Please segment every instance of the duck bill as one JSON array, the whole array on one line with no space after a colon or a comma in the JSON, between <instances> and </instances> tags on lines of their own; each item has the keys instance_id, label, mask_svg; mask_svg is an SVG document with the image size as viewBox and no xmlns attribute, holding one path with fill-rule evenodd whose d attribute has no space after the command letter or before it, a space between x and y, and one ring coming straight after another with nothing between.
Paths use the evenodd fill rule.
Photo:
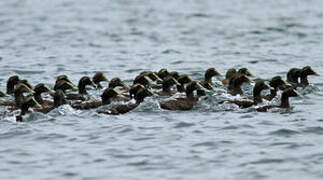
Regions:
<instances>
[{"instance_id":1,"label":"duck bill","mask_svg":"<svg viewBox=\"0 0 323 180\"><path fill-rule=\"evenodd\" d=\"M320 76L317 72L313 71L313 75L316 76Z\"/></svg>"},{"instance_id":2,"label":"duck bill","mask_svg":"<svg viewBox=\"0 0 323 180\"><path fill-rule=\"evenodd\" d=\"M295 94L296 92L297 97L299 97L303 98L304 96L297 91L294 90Z\"/></svg>"},{"instance_id":3,"label":"duck bill","mask_svg":"<svg viewBox=\"0 0 323 180\"><path fill-rule=\"evenodd\" d=\"M105 74L103 74L102 79L103 77L103 81L109 82L109 80Z\"/></svg>"},{"instance_id":4,"label":"duck bill","mask_svg":"<svg viewBox=\"0 0 323 180\"><path fill-rule=\"evenodd\" d=\"M42 106L36 101L34 101L34 103L33 107L36 108L42 108Z\"/></svg>"},{"instance_id":5,"label":"duck bill","mask_svg":"<svg viewBox=\"0 0 323 180\"><path fill-rule=\"evenodd\" d=\"M264 82L266 88L270 90L274 90L275 89L271 86L270 86L268 82Z\"/></svg>"},{"instance_id":6,"label":"duck bill","mask_svg":"<svg viewBox=\"0 0 323 180\"><path fill-rule=\"evenodd\" d=\"M248 70L247 72L247 76L254 77L255 77L257 76Z\"/></svg>"},{"instance_id":7,"label":"duck bill","mask_svg":"<svg viewBox=\"0 0 323 180\"><path fill-rule=\"evenodd\" d=\"M147 80L148 84L149 85L153 84L153 82L149 77L145 76L143 77Z\"/></svg>"}]
</instances>

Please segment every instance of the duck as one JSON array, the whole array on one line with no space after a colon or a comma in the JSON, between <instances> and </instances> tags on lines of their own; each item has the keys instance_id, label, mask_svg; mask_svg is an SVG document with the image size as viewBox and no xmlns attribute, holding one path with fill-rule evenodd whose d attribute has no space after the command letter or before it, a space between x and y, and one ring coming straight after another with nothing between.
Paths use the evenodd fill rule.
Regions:
<instances>
[{"instance_id":1,"label":"duck","mask_svg":"<svg viewBox=\"0 0 323 180\"><path fill-rule=\"evenodd\" d=\"M125 83L118 77L115 77L111 79L108 86L110 88L115 88L120 86L121 87L126 91L129 91L130 87Z\"/></svg>"},{"instance_id":2,"label":"duck","mask_svg":"<svg viewBox=\"0 0 323 180\"><path fill-rule=\"evenodd\" d=\"M291 84L295 89L298 86L299 82L299 77L300 77L302 73L302 69L298 68L292 68L288 71L287 76L287 82Z\"/></svg>"},{"instance_id":3,"label":"duck","mask_svg":"<svg viewBox=\"0 0 323 180\"><path fill-rule=\"evenodd\" d=\"M170 74L168 70L164 68L163 68L159 70L157 74L160 79L163 79L169 76L170 76Z\"/></svg>"},{"instance_id":4,"label":"duck","mask_svg":"<svg viewBox=\"0 0 323 180\"><path fill-rule=\"evenodd\" d=\"M303 66L300 77L301 82L300 80L300 85L301 87L305 87L309 85L309 82L307 77L310 75L319 76L319 74L312 69L311 66L305 66L304 68Z\"/></svg>"},{"instance_id":5,"label":"duck","mask_svg":"<svg viewBox=\"0 0 323 180\"><path fill-rule=\"evenodd\" d=\"M111 107L107 110L98 110L97 113L102 114L117 115L124 114L131 111L136 108L143 102L145 97L152 96L153 94L150 90L146 88L141 88L143 89L140 89L136 92L135 97L136 102L134 103L122 104L118 104Z\"/></svg>"},{"instance_id":6,"label":"duck","mask_svg":"<svg viewBox=\"0 0 323 180\"><path fill-rule=\"evenodd\" d=\"M238 75L236 75L230 79L229 85L228 88L228 93L234 96L239 95L237 94L242 95L243 95L243 90L242 92L241 85L244 83L250 83L251 81L246 75L240 74Z\"/></svg>"},{"instance_id":7,"label":"duck","mask_svg":"<svg viewBox=\"0 0 323 180\"><path fill-rule=\"evenodd\" d=\"M67 75L61 75L57 76L55 83L55 85L60 81L63 80L68 82L74 86L76 87L74 83L69 79ZM54 90L56 90L56 89L54 85Z\"/></svg>"},{"instance_id":8,"label":"duck","mask_svg":"<svg viewBox=\"0 0 323 180\"><path fill-rule=\"evenodd\" d=\"M222 84L226 86L229 84L231 78L234 77L237 72L236 69L232 68L231 68L227 70L225 77L226 78L222 80Z\"/></svg>"},{"instance_id":9,"label":"duck","mask_svg":"<svg viewBox=\"0 0 323 180\"><path fill-rule=\"evenodd\" d=\"M249 77L255 77L255 75L254 74L250 72L248 68L240 68L238 71L238 73L243 74Z\"/></svg>"},{"instance_id":10,"label":"duck","mask_svg":"<svg viewBox=\"0 0 323 180\"><path fill-rule=\"evenodd\" d=\"M73 104L72 105L73 108L78 109L91 109L99 107L105 105L107 105L114 101L118 101L119 100L118 97L122 96L117 91L112 88L106 88L102 94L101 97L101 99L92 99L87 101L77 102Z\"/></svg>"},{"instance_id":11,"label":"duck","mask_svg":"<svg viewBox=\"0 0 323 180\"><path fill-rule=\"evenodd\" d=\"M40 106L35 99L33 98L35 97L29 96L31 97L27 97L22 103L20 107L20 114L16 116L16 122L22 122L23 120L23 115L25 115L28 111L30 107L41 108L41 104Z\"/></svg>"},{"instance_id":12,"label":"duck","mask_svg":"<svg viewBox=\"0 0 323 180\"><path fill-rule=\"evenodd\" d=\"M237 99L225 101L223 102L227 102L232 103L237 105L241 108L246 108L250 107L254 105L256 105L263 102L261 95L262 90L268 89L273 90L275 89L269 85L266 81L260 80L258 81L257 81L253 89L253 97L249 98Z\"/></svg>"},{"instance_id":13,"label":"duck","mask_svg":"<svg viewBox=\"0 0 323 180\"><path fill-rule=\"evenodd\" d=\"M134 98L135 94L141 89L145 89L145 85L144 87L142 84L136 83L138 84L134 84L133 87L132 85L129 91L129 96L130 98Z\"/></svg>"},{"instance_id":14,"label":"duck","mask_svg":"<svg viewBox=\"0 0 323 180\"><path fill-rule=\"evenodd\" d=\"M162 96L170 96L176 93L176 91L172 91L171 89L173 85L175 85L180 86L179 82L173 77L171 76L167 76L169 77L164 78L162 86L162 91L156 92L157 95Z\"/></svg>"},{"instance_id":15,"label":"duck","mask_svg":"<svg viewBox=\"0 0 323 180\"><path fill-rule=\"evenodd\" d=\"M270 81L269 85L274 89L272 89L270 90L270 94L269 94L265 96L263 96L263 98L269 101L270 101L276 97L277 96L277 92L279 88L284 89L288 87L292 87L292 85L287 82L284 80L283 80L281 76L274 76Z\"/></svg>"},{"instance_id":16,"label":"duck","mask_svg":"<svg viewBox=\"0 0 323 180\"><path fill-rule=\"evenodd\" d=\"M22 104L23 103L25 98L23 94L24 93L35 93L34 91L24 84L22 83L18 83L20 84L16 85L14 92L14 101L2 101L0 105L1 106L12 106L16 108L20 108Z\"/></svg>"},{"instance_id":17,"label":"duck","mask_svg":"<svg viewBox=\"0 0 323 180\"><path fill-rule=\"evenodd\" d=\"M195 96L194 93L195 90L200 90L204 88L198 83L199 82L193 81L187 85L185 93L186 93L186 97L182 98L178 98L164 101L160 102L159 104L162 109L169 110L182 110L180 111L190 110L196 105L199 99L199 96Z\"/></svg>"},{"instance_id":18,"label":"duck","mask_svg":"<svg viewBox=\"0 0 323 180\"><path fill-rule=\"evenodd\" d=\"M212 77L217 76L222 76L219 72L214 69L216 68L210 68L206 70L204 76L204 80L203 80L199 82L204 88L209 90L213 90L213 88Z\"/></svg>"},{"instance_id":19,"label":"duck","mask_svg":"<svg viewBox=\"0 0 323 180\"><path fill-rule=\"evenodd\" d=\"M101 84L100 83L100 82L105 81L105 82L109 82L109 80L106 75L102 72L98 72L93 76L92 80L94 83L95 84L96 84L97 89L101 89L103 88Z\"/></svg>"},{"instance_id":20,"label":"duck","mask_svg":"<svg viewBox=\"0 0 323 180\"><path fill-rule=\"evenodd\" d=\"M86 89L86 86L89 85L94 86L92 87L96 88L96 86L91 80L88 76L84 76L79 80L78 85L78 93L76 94L66 94L66 99L71 100L79 100L84 101L88 99L88 93Z\"/></svg>"},{"instance_id":21,"label":"duck","mask_svg":"<svg viewBox=\"0 0 323 180\"><path fill-rule=\"evenodd\" d=\"M153 83L153 81L147 76L143 74L142 75L138 75L133 82L133 85L137 84L141 84L146 87L149 88Z\"/></svg>"},{"instance_id":22,"label":"duck","mask_svg":"<svg viewBox=\"0 0 323 180\"><path fill-rule=\"evenodd\" d=\"M43 83L41 83L37 84L34 88L34 92L35 92L33 95L34 97L37 102L38 103L43 107L47 106L51 104L53 104L53 102L48 100L44 100L41 95L43 93L48 93L52 95L55 93L53 90L52 90L47 86Z\"/></svg>"},{"instance_id":23,"label":"duck","mask_svg":"<svg viewBox=\"0 0 323 180\"><path fill-rule=\"evenodd\" d=\"M53 95L53 98L54 100L53 104L52 104L45 106L38 107L33 109L35 112L40 112L46 114L53 110L54 109L62 105L67 104L67 99L66 101L65 95L63 91L64 90L59 89L58 90L57 89Z\"/></svg>"},{"instance_id":24,"label":"duck","mask_svg":"<svg viewBox=\"0 0 323 180\"><path fill-rule=\"evenodd\" d=\"M14 75L10 77L9 77L7 81L6 89L6 93L9 95L12 95L14 93L15 85L17 85L19 82L20 81L19 76L15 75Z\"/></svg>"},{"instance_id":25,"label":"duck","mask_svg":"<svg viewBox=\"0 0 323 180\"><path fill-rule=\"evenodd\" d=\"M187 84L193 81L187 74L182 74L182 76L181 74L177 80L180 85L177 85L177 91L181 93L184 92L185 92L185 84Z\"/></svg>"},{"instance_id":26,"label":"duck","mask_svg":"<svg viewBox=\"0 0 323 180\"><path fill-rule=\"evenodd\" d=\"M78 91L76 90L78 90L74 84L70 83L70 81L64 80L58 80L60 81L56 81L54 88L55 91L59 89L61 89L65 94L66 90Z\"/></svg>"},{"instance_id":27,"label":"duck","mask_svg":"<svg viewBox=\"0 0 323 180\"><path fill-rule=\"evenodd\" d=\"M266 112L271 109L276 108L284 109L289 108L290 108L289 98L292 97L304 97L293 88L288 88L284 90L281 97L281 104L279 105L269 105L261 107L256 108L255 110L259 112Z\"/></svg>"},{"instance_id":28,"label":"duck","mask_svg":"<svg viewBox=\"0 0 323 180\"><path fill-rule=\"evenodd\" d=\"M179 74L177 71L173 71L169 73L171 77L172 76L176 81L178 79L180 75Z\"/></svg>"}]
</instances>

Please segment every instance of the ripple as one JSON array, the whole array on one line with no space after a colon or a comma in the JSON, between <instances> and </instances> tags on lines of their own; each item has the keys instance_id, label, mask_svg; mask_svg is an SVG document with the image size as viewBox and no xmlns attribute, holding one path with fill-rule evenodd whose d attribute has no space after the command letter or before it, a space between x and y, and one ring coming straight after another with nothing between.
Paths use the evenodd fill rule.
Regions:
<instances>
[{"instance_id":1,"label":"ripple","mask_svg":"<svg viewBox=\"0 0 323 180\"><path fill-rule=\"evenodd\" d=\"M177 123L174 127L175 128L182 128L194 126L196 125L194 123L180 122L181 123Z\"/></svg>"},{"instance_id":2,"label":"ripple","mask_svg":"<svg viewBox=\"0 0 323 180\"><path fill-rule=\"evenodd\" d=\"M299 132L294 130L282 128L283 129L276 130L269 133L269 135L272 135L283 136L287 137L301 133Z\"/></svg>"}]
</instances>

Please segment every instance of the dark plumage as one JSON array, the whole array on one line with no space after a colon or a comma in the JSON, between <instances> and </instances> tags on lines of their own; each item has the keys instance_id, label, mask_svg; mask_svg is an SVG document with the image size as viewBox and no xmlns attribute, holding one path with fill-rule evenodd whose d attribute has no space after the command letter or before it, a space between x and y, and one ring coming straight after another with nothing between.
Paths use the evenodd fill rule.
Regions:
<instances>
[{"instance_id":1,"label":"dark plumage","mask_svg":"<svg viewBox=\"0 0 323 180\"><path fill-rule=\"evenodd\" d=\"M150 87L153 82L149 77L143 74L142 75L138 75L133 82L133 84L141 84L146 87Z\"/></svg>"},{"instance_id":2,"label":"dark plumage","mask_svg":"<svg viewBox=\"0 0 323 180\"><path fill-rule=\"evenodd\" d=\"M225 78L226 79L222 80L222 84L224 85L228 85L232 77L234 77L237 72L236 69L232 68L230 69L228 69L226 73Z\"/></svg>"},{"instance_id":3,"label":"dark plumage","mask_svg":"<svg viewBox=\"0 0 323 180\"><path fill-rule=\"evenodd\" d=\"M175 85L180 86L180 85L177 80L173 77L171 76L167 76L169 77L164 78L162 85L162 91L156 92L159 96L170 96L176 93L176 91L172 91L171 88L171 87Z\"/></svg>"},{"instance_id":4,"label":"dark plumage","mask_svg":"<svg viewBox=\"0 0 323 180\"><path fill-rule=\"evenodd\" d=\"M101 99L94 99L86 101L80 102L79 102L72 104L72 107L76 109L91 109L99 107L103 105L107 105L114 101L118 101L119 100L118 97L123 96L116 91L112 88L106 88L102 94L101 97Z\"/></svg>"},{"instance_id":5,"label":"dark plumage","mask_svg":"<svg viewBox=\"0 0 323 180\"><path fill-rule=\"evenodd\" d=\"M177 81L181 84L179 85L177 85L177 91L180 92L185 92L185 84L187 84L193 81L188 75L184 74L182 75L180 75Z\"/></svg>"},{"instance_id":6,"label":"dark plumage","mask_svg":"<svg viewBox=\"0 0 323 180\"><path fill-rule=\"evenodd\" d=\"M123 87L122 88L127 91L131 88L128 86L128 85L123 82L120 78L116 77L114 78L112 78L109 83L109 88Z\"/></svg>"},{"instance_id":7,"label":"dark plumage","mask_svg":"<svg viewBox=\"0 0 323 180\"><path fill-rule=\"evenodd\" d=\"M157 74L161 80L162 79L163 79L169 76L170 74L168 70L164 68L162 70L161 68Z\"/></svg>"},{"instance_id":8,"label":"dark plumage","mask_svg":"<svg viewBox=\"0 0 323 180\"><path fill-rule=\"evenodd\" d=\"M238 74L240 75L236 75L230 79L229 85L228 88L228 93L235 96L236 95L240 94L241 96L243 93L243 92L241 88L241 85L244 83L250 83L251 81L246 75Z\"/></svg>"},{"instance_id":9,"label":"dark plumage","mask_svg":"<svg viewBox=\"0 0 323 180\"><path fill-rule=\"evenodd\" d=\"M109 82L109 80L105 74L101 72L98 72L93 76L92 80L97 87L97 89L101 89L103 88L101 84L99 83L103 81Z\"/></svg>"},{"instance_id":10,"label":"dark plumage","mask_svg":"<svg viewBox=\"0 0 323 180\"><path fill-rule=\"evenodd\" d=\"M240 107L242 108L246 108L250 107L254 105L257 105L258 103L262 103L261 91L267 89L271 89L271 90L275 89L271 87L267 82L261 80L257 82L256 83L253 89L253 97L251 98L245 98L241 99L229 100L227 102L236 104Z\"/></svg>"},{"instance_id":11,"label":"dark plumage","mask_svg":"<svg viewBox=\"0 0 323 180\"><path fill-rule=\"evenodd\" d=\"M153 94L151 91L146 88L142 88L144 89L140 89L136 92L135 97L136 102L135 103L121 104L115 105L113 106L107 110L102 110L96 111L99 113L103 114L118 115L126 113L133 110L134 109L139 106L141 102L143 102L145 97L152 96Z\"/></svg>"},{"instance_id":12,"label":"dark plumage","mask_svg":"<svg viewBox=\"0 0 323 180\"><path fill-rule=\"evenodd\" d=\"M256 111L261 112L266 112L270 109L275 108L288 108L290 107L289 98L290 97L302 97L302 95L297 92L297 91L292 88L288 88L284 90L281 97L281 104L278 106L271 105L267 106L260 107L256 109Z\"/></svg>"},{"instance_id":13,"label":"dark plumage","mask_svg":"<svg viewBox=\"0 0 323 180\"><path fill-rule=\"evenodd\" d=\"M39 107L41 108L34 108L34 111L39 112L46 113L44 114L48 113L54 109L62 105L67 103L67 100L65 99L65 95L63 91L60 89L59 89L54 93L53 97L54 99L54 103L50 105Z\"/></svg>"},{"instance_id":14,"label":"dark plumage","mask_svg":"<svg viewBox=\"0 0 323 180\"><path fill-rule=\"evenodd\" d=\"M213 88L212 77L217 76L221 76L221 75L217 70L216 72L215 68L210 68L206 70L204 76L204 80L200 81L200 84L205 88L209 90L213 90Z\"/></svg>"},{"instance_id":15,"label":"dark plumage","mask_svg":"<svg viewBox=\"0 0 323 180\"><path fill-rule=\"evenodd\" d=\"M0 103L0 106L15 106L16 108L20 108L25 99L24 95L22 94L25 93L35 93L34 91L24 84L22 83L18 83L20 84L16 85L14 92L14 96L15 100L13 101L4 101Z\"/></svg>"},{"instance_id":16,"label":"dark plumage","mask_svg":"<svg viewBox=\"0 0 323 180\"><path fill-rule=\"evenodd\" d=\"M270 84L271 88L272 87L274 88L270 90L271 93L263 97L265 99L269 101L270 101L274 98L276 97L277 93L277 92L279 88L284 89L288 87L289 87L293 86L291 85L287 82L280 77L282 76L276 76L272 78L269 84Z\"/></svg>"},{"instance_id":17,"label":"dark plumage","mask_svg":"<svg viewBox=\"0 0 323 180\"><path fill-rule=\"evenodd\" d=\"M66 99L71 100L79 100L83 101L88 99L87 94L88 96L88 93L86 89L87 84L88 85L92 85L90 86L96 87L96 86L91 80L88 76L84 76L79 80L78 87L78 94L66 94Z\"/></svg>"},{"instance_id":18,"label":"dark plumage","mask_svg":"<svg viewBox=\"0 0 323 180\"><path fill-rule=\"evenodd\" d=\"M20 80L18 76L16 75L9 77L7 81L7 88L6 86L7 90L6 89L7 94L8 94L10 95L14 93L15 85L16 85L18 84Z\"/></svg>"},{"instance_id":19,"label":"dark plumage","mask_svg":"<svg viewBox=\"0 0 323 180\"><path fill-rule=\"evenodd\" d=\"M300 85L301 87L305 87L309 85L308 78L306 78L310 75L319 76L319 74L314 71L310 66L306 66L302 68L302 70L300 78L301 80Z\"/></svg>"},{"instance_id":20,"label":"dark plumage","mask_svg":"<svg viewBox=\"0 0 323 180\"><path fill-rule=\"evenodd\" d=\"M45 92L52 94L56 93L55 92L49 88L49 87L42 83L40 83L36 85L34 89L35 93L34 92L34 97L37 102L38 103L42 106L45 107L43 106L48 106L49 104L53 104L53 102L52 101L44 100L43 99L41 95L43 93L47 93Z\"/></svg>"},{"instance_id":21,"label":"dark plumage","mask_svg":"<svg viewBox=\"0 0 323 180\"><path fill-rule=\"evenodd\" d=\"M68 81L64 80L61 80L57 81L54 87L55 92L56 90L61 89L65 94L66 90L69 90L76 91L77 89L73 84Z\"/></svg>"},{"instance_id":22,"label":"dark plumage","mask_svg":"<svg viewBox=\"0 0 323 180\"><path fill-rule=\"evenodd\" d=\"M186 97L184 98L170 99L172 100L163 101L159 103L161 108L163 109L170 110L190 110L197 104L199 97L200 96L194 96L194 93L192 93L196 90L200 90L204 88L201 85L195 81L193 81L187 85L186 90Z\"/></svg>"},{"instance_id":23,"label":"dark plumage","mask_svg":"<svg viewBox=\"0 0 323 180\"><path fill-rule=\"evenodd\" d=\"M17 122L21 122L23 119L23 115L25 115L28 111L29 108L32 107L40 108L41 107L33 97L29 97L25 99L22 103L20 107L21 112L20 113L17 117L16 115L16 120Z\"/></svg>"}]
</instances>

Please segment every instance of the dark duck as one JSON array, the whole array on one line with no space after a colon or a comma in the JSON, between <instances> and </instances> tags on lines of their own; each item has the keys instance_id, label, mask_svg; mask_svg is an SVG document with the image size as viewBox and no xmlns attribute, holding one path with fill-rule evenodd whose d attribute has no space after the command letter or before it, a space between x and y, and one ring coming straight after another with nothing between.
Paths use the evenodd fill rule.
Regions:
<instances>
[{"instance_id":1,"label":"dark duck","mask_svg":"<svg viewBox=\"0 0 323 180\"><path fill-rule=\"evenodd\" d=\"M270 90L270 94L267 95L263 97L265 99L269 101L270 101L276 97L277 95L278 90L280 89L284 89L288 87L289 87L293 86L291 85L287 82L280 77L282 76L274 76L271 80L269 84L273 89Z\"/></svg>"},{"instance_id":2,"label":"dark duck","mask_svg":"<svg viewBox=\"0 0 323 180\"><path fill-rule=\"evenodd\" d=\"M42 97L42 93L48 93L52 95L55 93L54 91L49 88L49 87L42 83L37 84L34 88L34 92L36 93L33 94L35 99L37 102L38 103L43 107L48 106L48 105L53 103L53 102L48 100L44 100Z\"/></svg>"},{"instance_id":3,"label":"dark duck","mask_svg":"<svg viewBox=\"0 0 323 180\"><path fill-rule=\"evenodd\" d=\"M197 90L202 90L203 88L200 84L195 81L192 81L187 85L185 93L186 93L186 97L182 98L178 98L160 102L160 106L162 109L171 110L191 110L197 103L199 99L199 95L194 96L194 91Z\"/></svg>"},{"instance_id":4,"label":"dark duck","mask_svg":"<svg viewBox=\"0 0 323 180\"><path fill-rule=\"evenodd\" d=\"M99 83L102 82L109 82L109 80L106 75L102 72L98 72L93 76L92 80L94 83L95 84L96 84L97 89L101 89L103 88L101 84Z\"/></svg>"},{"instance_id":5,"label":"dark duck","mask_svg":"<svg viewBox=\"0 0 323 180\"><path fill-rule=\"evenodd\" d=\"M204 76L204 80L200 81L200 83L204 88L209 90L213 90L213 88L212 77L217 76L221 76L221 75L217 70L216 72L215 68L210 68L206 70Z\"/></svg>"},{"instance_id":6,"label":"dark duck","mask_svg":"<svg viewBox=\"0 0 323 180\"><path fill-rule=\"evenodd\" d=\"M237 105L241 108L246 108L250 107L254 105L256 105L263 102L261 95L262 90L268 89L273 90L274 90L268 83L262 80L261 80L257 82L256 83L253 89L253 96L252 98L248 98L238 99L225 101L223 102L227 102L232 103Z\"/></svg>"},{"instance_id":7,"label":"dark duck","mask_svg":"<svg viewBox=\"0 0 323 180\"><path fill-rule=\"evenodd\" d=\"M20 107L22 104L25 98L24 93L35 93L34 91L24 84L22 83L18 83L20 84L16 85L14 92L14 101L5 101L1 102L0 106L13 106L17 108L21 108Z\"/></svg>"},{"instance_id":8,"label":"dark duck","mask_svg":"<svg viewBox=\"0 0 323 180\"><path fill-rule=\"evenodd\" d=\"M136 108L143 102L145 97L152 96L153 94L151 91L146 88L141 88L136 92L135 97L136 102L135 103L121 104L115 105L110 108L107 110L100 110L96 112L103 114L116 115L124 114L130 111L131 111Z\"/></svg>"},{"instance_id":9,"label":"dark duck","mask_svg":"<svg viewBox=\"0 0 323 180\"><path fill-rule=\"evenodd\" d=\"M73 104L72 105L73 108L78 109L91 109L99 107L105 105L107 105L114 101L118 101L120 100L119 97L122 96L117 91L112 88L106 88L102 94L101 97L101 99L93 99L86 101L81 102L77 102Z\"/></svg>"},{"instance_id":10,"label":"dark duck","mask_svg":"<svg viewBox=\"0 0 323 180\"><path fill-rule=\"evenodd\" d=\"M18 76L16 75L9 77L7 81L7 87L6 85L7 90L6 88L6 93L10 95L14 93L15 85L16 85L18 84L20 80Z\"/></svg>"},{"instance_id":11,"label":"dark duck","mask_svg":"<svg viewBox=\"0 0 323 180\"><path fill-rule=\"evenodd\" d=\"M162 96L170 96L176 93L176 91L172 91L171 88L175 85L180 86L179 82L173 77L171 76L167 76L169 77L164 78L162 85L162 91L156 92L157 95Z\"/></svg>"},{"instance_id":12,"label":"dark duck","mask_svg":"<svg viewBox=\"0 0 323 180\"><path fill-rule=\"evenodd\" d=\"M230 80L228 88L228 93L234 96L240 94L238 95L243 95L243 90L242 92L241 85L244 83L250 83L251 81L246 75L240 74L238 75L236 75L230 79Z\"/></svg>"},{"instance_id":13,"label":"dark duck","mask_svg":"<svg viewBox=\"0 0 323 180\"><path fill-rule=\"evenodd\" d=\"M88 76L84 76L79 80L78 85L78 93L76 94L66 94L66 99L71 100L79 100L84 101L88 99L88 93L86 89L86 86L94 86L92 87L96 88L96 86L91 80Z\"/></svg>"},{"instance_id":14,"label":"dark duck","mask_svg":"<svg viewBox=\"0 0 323 180\"><path fill-rule=\"evenodd\" d=\"M164 69L160 69L157 74L161 80L162 79L163 79L171 75L169 71L167 69L163 68Z\"/></svg>"},{"instance_id":15,"label":"dark duck","mask_svg":"<svg viewBox=\"0 0 323 180\"><path fill-rule=\"evenodd\" d=\"M40 106L35 99L31 96L27 98L25 98L20 107L20 111L21 110L19 115L17 116L16 117L16 121L19 122L23 121L23 116L30 111L29 110L30 107L41 108L41 104Z\"/></svg>"},{"instance_id":16,"label":"dark duck","mask_svg":"<svg viewBox=\"0 0 323 180\"><path fill-rule=\"evenodd\" d=\"M107 87L111 88L122 87L125 91L129 91L130 87L119 78L117 77L113 78L112 78L109 83L109 86Z\"/></svg>"},{"instance_id":17,"label":"dark duck","mask_svg":"<svg viewBox=\"0 0 323 180\"><path fill-rule=\"evenodd\" d=\"M133 82L133 85L138 84L142 84L144 86L148 88L153 84L153 81L147 76L143 74L139 75L138 75Z\"/></svg>"},{"instance_id":18,"label":"dark duck","mask_svg":"<svg viewBox=\"0 0 323 180\"><path fill-rule=\"evenodd\" d=\"M301 87L305 87L309 85L308 76L310 75L319 76L319 74L314 71L310 66L306 66L303 68L302 69L300 77L300 85Z\"/></svg>"},{"instance_id":19,"label":"dark duck","mask_svg":"<svg viewBox=\"0 0 323 180\"><path fill-rule=\"evenodd\" d=\"M61 89L64 93L68 90L76 91L78 90L76 86L72 83L70 81L64 80L58 80L60 81L56 81L54 88L55 91L59 89Z\"/></svg>"},{"instance_id":20,"label":"dark duck","mask_svg":"<svg viewBox=\"0 0 323 180\"><path fill-rule=\"evenodd\" d=\"M73 85L75 88L75 84L69 79L67 75L61 75L57 76L54 88L54 90L58 89L56 87L56 83L57 85L59 81L66 81Z\"/></svg>"},{"instance_id":21,"label":"dark duck","mask_svg":"<svg viewBox=\"0 0 323 180\"><path fill-rule=\"evenodd\" d=\"M261 112L266 112L271 109L277 108L279 109L283 109L290 108L289 98L292 97L302 97L302 95L297 92L297 91L292 88L288 88L284 90L281 97L281 104L279 105L270 105L257 108L256 107L256 111Z\"/></svg>"},{"instance_id":22,"label":"dark duck","mask_svg":"<svg viewBox=\"0 0 323 180\"><path fill-rule=\"evenodd\" d=\"M185 84L187 84L193 81L188 75L184 74L183 74L179 76L178 80L177 80L180 85L177 85L177 91L183 93L181 92L185 92Z\"/></svg>"},{"instance_id":23,"label":"dark duck","mask_svg":"<svg viewBox=\"0 0 323 180\"><path fill-rule=\"evenodd\" d=\"M45 114L48 113L54 109L62 105L67 104L67 100L66 100L64 92L60 89L58 89L53 95L54 102L52 103L54 104L49 104L45 106L43 106L36 108L32 109L36 112L40 112Z\"/></svg>"}]
</instances>

